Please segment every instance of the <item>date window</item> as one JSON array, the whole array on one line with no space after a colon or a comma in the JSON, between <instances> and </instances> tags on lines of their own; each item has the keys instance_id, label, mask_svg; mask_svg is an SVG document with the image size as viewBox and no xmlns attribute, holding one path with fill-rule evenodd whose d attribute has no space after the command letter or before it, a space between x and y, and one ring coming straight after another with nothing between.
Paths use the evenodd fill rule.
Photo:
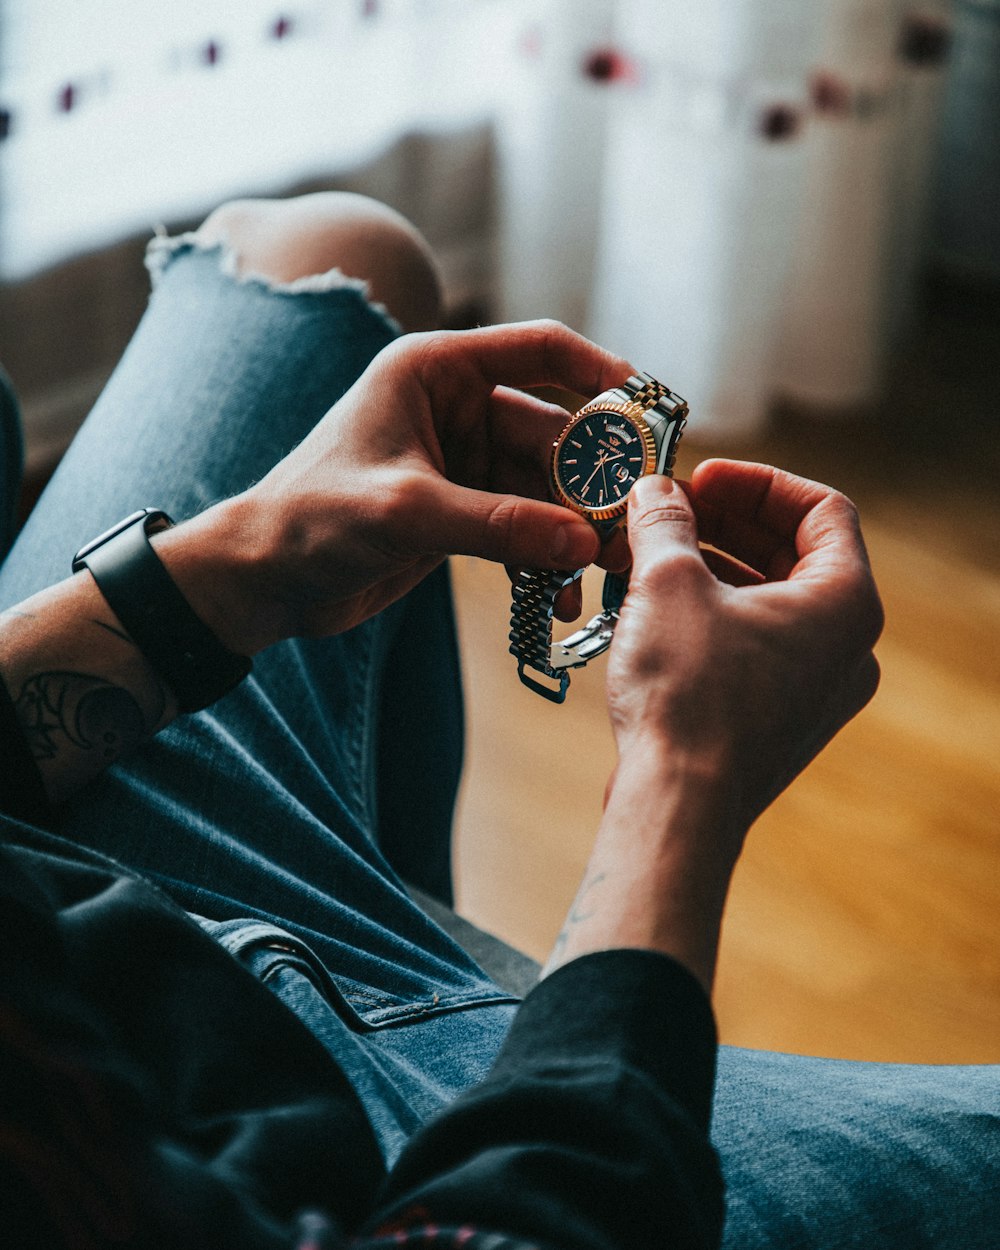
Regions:
<instances>
[{"instance_id":1,"label":"date window","mask_svg":"<svg viewBox=\"0 0 1000 1250\"><path fill-rule=\"evenodd\" d=\"M615 475L618 481L622 483L626 482L629 478L630 474L629 469L623 465L616 466Z\"/></svg>"}]
</instances>

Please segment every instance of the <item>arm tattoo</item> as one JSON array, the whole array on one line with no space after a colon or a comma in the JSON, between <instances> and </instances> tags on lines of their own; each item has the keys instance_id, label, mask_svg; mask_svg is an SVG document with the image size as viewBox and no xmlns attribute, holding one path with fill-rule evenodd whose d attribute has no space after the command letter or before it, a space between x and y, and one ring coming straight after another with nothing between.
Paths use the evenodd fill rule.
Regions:
<instances>
[{"instance_id":1,"label":"arm tattoo","mask_svg":"<svg viewBox=\"0 0 1000 1250\"><path fill-rule=\"evenodd\" d=\"M588 893L605 880L607 873L600 872L587 878L581 886L571 906L565 923L554 944L551 960L555 961L561 958L569 939L570 932L575 926L592 917L595 913L595 908L586 909L585 903Z\"/></svg>"},{"instance_id":2,"label":"arm tattoo","mask_svg":"<svg viewBox=\"0 0 1000 1250\"><path fill-rule=\"evenodd\" d=\"M15 702L16 710L34 758L38 760L52 760L69 745L81 751L99 751L105 764L111 763L147 736L148 731L139 705L127 691L99 678L76 672L55 671L37 674L25 682Z\"/></svg>"}]
</instances>

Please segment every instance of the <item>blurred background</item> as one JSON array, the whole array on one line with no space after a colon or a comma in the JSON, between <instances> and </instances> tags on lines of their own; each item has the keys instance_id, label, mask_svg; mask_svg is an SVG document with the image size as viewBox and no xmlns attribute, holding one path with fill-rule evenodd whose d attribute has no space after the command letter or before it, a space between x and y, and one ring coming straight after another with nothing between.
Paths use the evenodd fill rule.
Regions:
<instances>
[{"instance_id":1,"label":"blurred background","mask_svg":"<svg viewBox=\"0 0 1000 1250\"><path fill-rule=\"evenodd\" d=\"M663 378L692 404L679 471L715 454L766 460L840 487L858 501L888 610L883 687L873 703L760 822L734 883L716 996L724 1041L815 1053L915 1060L1000 1061L1000 763L1000 439L1000 0L486 0L0 0L0 359L20 392L27 430L28 508L125 347L147 299L141 252L152 231L190 228L224 198L342 187L376 196L404 212L426 233L442 262L450 325L555 315ZM604 722L601 664L574 677L567 704L553 708L520 687L507 648L508 587L502 570L457 560L455 578L466 670L469 740L456 850L460 910L540 959L555 936L585 861L614 753Z\"/></svg>"}]
</instances>

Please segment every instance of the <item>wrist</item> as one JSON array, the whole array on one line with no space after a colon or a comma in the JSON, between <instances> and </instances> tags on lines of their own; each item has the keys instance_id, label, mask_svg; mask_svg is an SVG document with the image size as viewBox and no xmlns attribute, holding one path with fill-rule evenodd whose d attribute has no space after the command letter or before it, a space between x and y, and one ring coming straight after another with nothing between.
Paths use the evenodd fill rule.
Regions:
<instances>
[{"instance_id":1,"label":"wrist","mask_svg":"<svg viewBox=\"0 0 1000 1250\"><path fill-rule=\"evenodd\" d=\"M280 595L276 593L278 562L257 514L245 495L221 502L183 525L155 534L151 540L157 555L197 616L231 652L249 657L291 634Z\"/></svg>"},{"instance_id":2,"label":"wrist","mask_svg":"<svg viewBox=\"0 0 1000 1250\"><path fill-rule=\"evenodd\" d=\"M721 905L747 830L738 815L732 780L720 759L664 750L648 743L619 757L596 844L625 865L634 865L635 885L645 878L652 894L669 888L680 879L706 898L716 895Z\"/></svg>"},{"instance_id":3,"label":"wrist","mask_svg":"<svg viewBox=\"0 0 1000 1250\"><path fill-rule=\"evenodd\" d=\"M721 920L729 884L745 831L740 826L729 780L720 762L663 750L658 743L646 741L620 757L585 877L546 971L550 971L570 959L597 950L619 948L649 949L667 954L685 965L711 991Z\"/></svg>"},{"instance_id":4,"label":"wrist","mask_svg":"<svg viewBox=\"0 0 1000 1250\"><path fill-rule=\"evenodd\" d=\"M688 748L661 741L657 735L650 733L617 742L618 761L605 798L605 818L614 818L616 811L642 813L657 836L680 848L689 844L700 853L702 831L712 831L712 842L736 858L746 830L740 819L736 777L724 746Z\"/></svg>"}]
</instances>

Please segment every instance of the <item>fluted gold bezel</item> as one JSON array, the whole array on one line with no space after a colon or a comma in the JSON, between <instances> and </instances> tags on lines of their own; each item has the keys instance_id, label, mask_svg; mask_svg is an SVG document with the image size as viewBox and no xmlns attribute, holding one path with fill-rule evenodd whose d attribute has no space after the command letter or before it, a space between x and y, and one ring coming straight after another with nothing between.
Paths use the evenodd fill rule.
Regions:
<instances>
[{"instance_id":1,"label":"fluted gold bezel","mask_svg":"<svg viewBox=\"0 0 1000 1250\"><path fill-rule=\"evenodd\" d=\"M599 508L588 507L573 499L563 487L558 475L558 459L560 450L575 427L599 412L627 417L636 427L642 439L645 458L639 477L655 471L657 451L653 433L645 419L643 407L636 403L610 402L598 399L590 402L575 413L553 444L551 468L551 477L556 498L564 506L590 520L605 521L619 518L626 513L628 495L614 504Z\"/></svg>"}]
</instances>

